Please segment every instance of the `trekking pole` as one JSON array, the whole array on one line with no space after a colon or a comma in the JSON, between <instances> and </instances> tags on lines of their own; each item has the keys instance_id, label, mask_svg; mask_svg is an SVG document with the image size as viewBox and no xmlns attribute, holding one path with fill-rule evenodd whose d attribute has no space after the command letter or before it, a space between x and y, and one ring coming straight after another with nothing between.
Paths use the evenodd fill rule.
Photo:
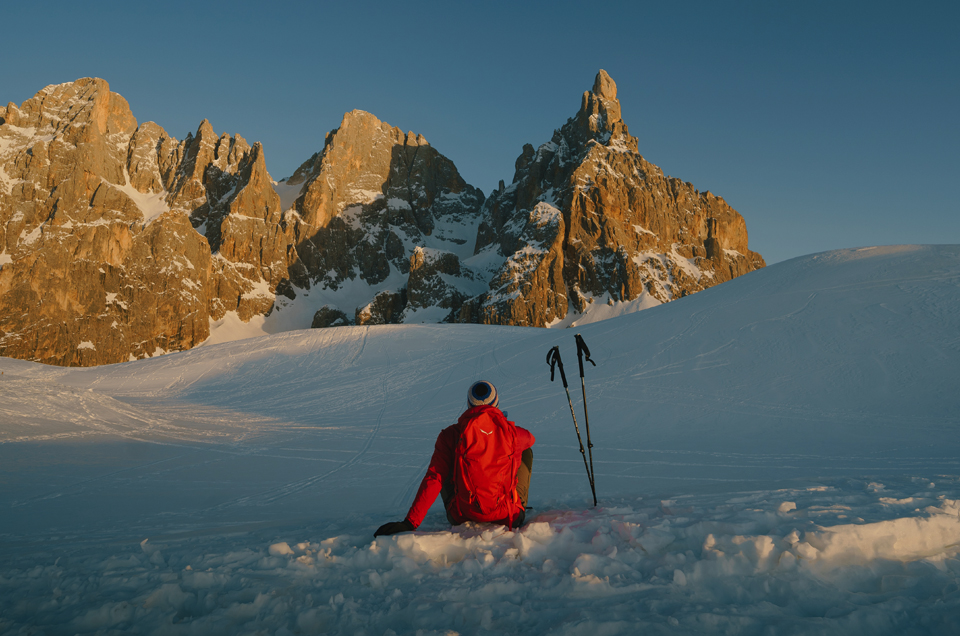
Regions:
<instances>
[{"instance_id":1,"label":"trekking pole","mask_svg":"<svg viewBox=\"0 0 960 636\"><path fill-rule=\"evenodd\" d=\"M581 454L583 457L585 467L593 496L594 506L596 506L597 502L593 476L590 468L587 463L587 458L580 433L568 387L558 346L555 346L549 350L546 360L551 369L551 381L555 380L555 366L559 367L561 378L567 397L577 436Z\"/></svg>"},{"instance_id":2,"label":"trekking pole","mask_svg":"<svg viewBox=\"0 0 960 636\"><path fill-rule=\"evenodd\" d=\"M575 336L577 347L577 352L582 389L585 420L585 426L587 441L587 445L590 459L589 468L591 475L591 480L595 485L595 475L592 457L592 450L593 446L590 435L589 422L585 389L584 372L584 358L594 366L597 364L590 358L590 352L579 332Z\"/></svg>"}]
</instances>

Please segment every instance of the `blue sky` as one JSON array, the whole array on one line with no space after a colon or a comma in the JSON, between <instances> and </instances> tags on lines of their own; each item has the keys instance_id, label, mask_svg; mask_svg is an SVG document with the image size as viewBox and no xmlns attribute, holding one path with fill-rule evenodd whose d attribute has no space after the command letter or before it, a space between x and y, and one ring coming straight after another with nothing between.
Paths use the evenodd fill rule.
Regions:
<instances>
[{"instance_id":1,"label":"blue sky","mask_svg":"<svg viewBox=\"0 0 960 636\"><path fill-rule=\"evenodd\" d=\"M960 243L960 207L956 193L960 139L960 10L950 3L724 3L426 2L274 3L173 1L142 6L127 2L18 3L4 7L0 100L21 103L46 85L89 76L101 77L129 101L138 122L153 120L181 140L207 117L216 130L263 142L271 176L280 180L321 147L324 133L338 126L344 112L358 107L395 126L422 134L455 163L466 180L488 193L500 179L511 181L514 162L524 143L541 144L574 113L600 67L617 81L624 117L644 156L670 174L723 197L746 218L751 247L772 262L826 249L896 243Z\"/></svg>"}]
</instances>

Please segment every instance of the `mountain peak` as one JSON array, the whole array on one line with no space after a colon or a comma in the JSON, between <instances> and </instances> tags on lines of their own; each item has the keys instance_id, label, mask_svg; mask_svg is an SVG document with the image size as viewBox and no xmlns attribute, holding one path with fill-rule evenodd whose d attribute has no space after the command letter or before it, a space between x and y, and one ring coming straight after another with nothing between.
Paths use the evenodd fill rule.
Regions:
<instances>
[{"instance_id":1,"label":"mountain peak","mask_svg":"<svg viewBox=\"0 0 960 636\"><path fill-rule=\"evenodd\" d=\"M382 122L374 115L370 112L358 109L353 110L345 113L341 122L341 127L357 122L369 122L374 125L379 126Z\"/></svg>"},{"instance_id":2,"label":"mountain peak","mask_svg":"<svg viewBox=\"0 0 960 636\"><path fill-rule=\"evenodd\" d=\"M131 135L138 126L126 100L118 94L111 92L107 82L99 78L82 78L73 82L48 85L17 108L10 108L11 104L6 109L5 123L25 128L48 129L46 134L61 134L69 128L77 129L87 122L94 121L100 135L119 133ZM71 143L78 140L70 138Z\"/></svg>"},{"instance_id":3,"label":"mountain peak","mask_svg":"<svg viewBox=\"0 0 960 636\"><path fill-rule=\"evenodd\" d=\"M592 93L604 100L613 101L617 101L617 87L615 82L605 70L600 69L595 79Z\"/></svg>"},{"instance_id":4,"label":"mountain peak","mask_svg":"<svg viewBox=\"0 0 960 636\"><path fill-rule=\"evenodd\" d=\"M744 218L718 197L699 192L691 184L669 178L639 154L638 143L622 120L615 81L603 70L598 71L592 90L584 91L579 112L556 131L550 141L537 148L527 144L518 159L512 187L493 192L484 205L484 218L478 231L476 254L493 244L507 260L493 277L490 292L466 302L460 317L487 323L545 326L572 326L640 306L651 306L685 296L765 266L761 256L749 250Z\"/></svg>"},{"instance_id":5,"label":"mountain peak","mask_svg":"<svg viewBox=\"0 0 960 636\"><path fill-rule=\"evenodd\" d=\"M617 98L617 85L605 70L601 69L596 76L592 90L583 92L580 111L573 121L585 139L596 139L606 143L612 135L619 136L626 133L626 128L621 122L621 111L620 104Z\"/></svg>"}]
</instances>

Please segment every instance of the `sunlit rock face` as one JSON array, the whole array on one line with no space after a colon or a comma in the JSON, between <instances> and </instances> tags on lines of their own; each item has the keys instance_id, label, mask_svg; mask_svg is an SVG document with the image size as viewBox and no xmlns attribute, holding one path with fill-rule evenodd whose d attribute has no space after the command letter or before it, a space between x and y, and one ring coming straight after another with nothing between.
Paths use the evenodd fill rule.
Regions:
<instances>
[{"instance_id":1,"label":"sunlit rock face","mask_svg":"<svg viewBox=\"0 0 960 636\"><path fill-rule=\"evenodd\" d=\"M280 329L423 322L471 322L533 326L568 326L666 302L764 266L762 257L748 249L744 219L720 198L669 176L642 158L621 117L615 82L601 70L591 91L584 93L579 112L537 149L527 144L517 161L513 182L485 196L421 135L402 131L361 110L351 111L291 177L275 183L267 171L264 148L237 135L217 134L207 120L180 142L151 121L138 126L126 101L100 78L47 87L19 106L0 107L0 355L63 365L93 365L118 362L195 347L231 314L234 323L264 323Z\"/></svg>"},{"instance_id":2,"label":"sunlit rock face","mask_svg":"<svg viewBox=\"0 0 960 636\"><path fill-rule=\"evenodd\" d=\"M76 82L48 87L18 107L10 103L5 110L0 131L0 349L2 355L64 365L91 365L118 362L192 347L208 338L211 321L232 310L247 318L271 310L276 286L287 277L286 245L280 223L279 199L265 168L262 147L249 145L240 137L216 136L207 120L184 141L177 141L152 121L138 126L126 101L100 79L81 79Z\"/></svg>"},{"instance_id":3,"label":"sunlit rock face","mask_svg":"<svg viewBox=\"0 0 960 636\"><path fill-rule=\"evenodd\" d=\"M583 94L580 111L538 148L526 144L518 160L512 184L494 191L484 205L484 218L479 230L475 251L496 253L507 259L494 276L490 291L472 300L460 317L465 321L542 326L570 322L594 310L595 304L635 303L638 308L673 300L764 266L762 256L749 250L745 220L721 198L667 175L640 155L636 140L622 120L615 82L601 69L591 90Z\"/></svg>"},{"instance_id":4,"label":"sunlit rock face","mask_svg":"<svg viewBox=\"0 0 960 636\"><path fill-rule=\"evenodd\" d=\"M452 320L451 314L472 294L482 276L459 261L472 255L484 196L462 179L453 163L434 149L423 136L392 127L366 112L356 110L345 114L340 127L328 134L323 148L280 185L296 197L285 215L287 237L297 256L294 282L302 288L316 286L335 295L346 287L363 287L367 291L363 304L347 307L329 306L353 317L358 324L372 324Z\"/></svg>"},{"instance_id":5,"label":"sunlit rock face","mask_svg":"<svg viewBox=\"0 0 960 636\"><path fill-rule=\"evenodd\" d=\"M210 249L184 216L170 211L165 185L176 174L180 146L152 123L139 128L125 100L111 91L103 80L83 79L73 83L48 87L20 106L8 105L0 134L0 354L62 365L102 364L195 345L208 336L207 293L211 272Z\"/></svg>"}]
</instances>

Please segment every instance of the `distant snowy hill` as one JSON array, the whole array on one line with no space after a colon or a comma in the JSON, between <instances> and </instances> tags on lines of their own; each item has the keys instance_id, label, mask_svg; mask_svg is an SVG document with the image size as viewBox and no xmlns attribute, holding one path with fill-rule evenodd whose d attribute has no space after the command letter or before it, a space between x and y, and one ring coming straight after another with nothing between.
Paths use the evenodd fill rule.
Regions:
<instances>
[{"instance_id":1,"label":"distant snowy hill","mask_svg":"<svg viewBox=\"0 0 960 636\"><path fill-rule=\"evenodd\" d=\"M30 627L50 633L514 633L599 634L632 633L946 634L960 631L960 399L960 246L893 246L827 252L780 263L660 307L581 327L598 366L588 368L586 382L600 506L593 510L563 388L550 381L545 352L560 344L578 411L582 415L573 332L467 325L348 327L283 333L101 368L65 369L0 358L0 578L0 634ZM492 380L510 417L536 434L530 523L517 533L486 525L450 528L437 505L416 533L372 540L376 525L403 517L426 467L436 434L462 411L469 382Z\"/></svg>"}]
</instances>

